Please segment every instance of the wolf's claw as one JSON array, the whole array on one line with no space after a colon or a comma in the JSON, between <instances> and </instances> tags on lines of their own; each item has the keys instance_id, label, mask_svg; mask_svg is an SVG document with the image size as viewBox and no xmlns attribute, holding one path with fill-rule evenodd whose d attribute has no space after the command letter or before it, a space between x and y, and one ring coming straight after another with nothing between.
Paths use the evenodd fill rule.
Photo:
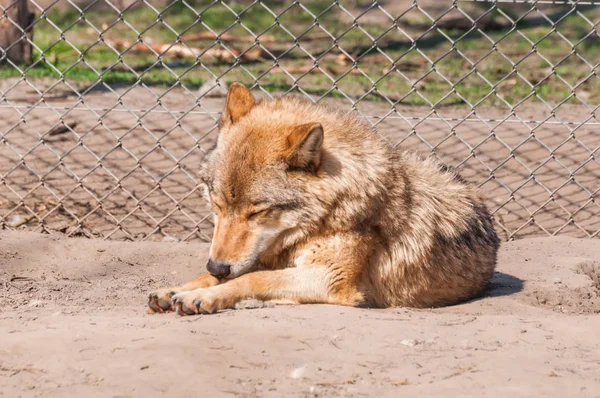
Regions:
<instances>
[{"instance_id":1,"label":"wolf's claw","mask_svg":"<svg viewBox=\"0 0 600 398\"><path fill-rule=\"evenodd\" d=\"M148 305L150 309L156 313L161 313L168 312L172 311L171 298L177 292L173 289L165 289L150 293L148 297Z\"/></svg>"},{"instance_id":2,"label":"wolf's claw","mask_svg":"<svg viewBox=\"0 0 600 398\"><path fill-rule=\"evenodd\" d=\"M213 301L208 293L208 289L198 289L197 291L185 292L177 294L172 297L172 305L178 315L182 315L209 314L214 312L218 309L214 305Z\"/></svg>"},{"instance_id":3,"label":"wolf's claw","mask_svg":"<svg viewBox=\"0 0 600 398\"><path fill-rule=\"evenodd\" d=\"M182 301L175 301L174 300L173 305L177 314L181 316L198 314L197 310L191 308Z\"/></svg>"}]
</instances>

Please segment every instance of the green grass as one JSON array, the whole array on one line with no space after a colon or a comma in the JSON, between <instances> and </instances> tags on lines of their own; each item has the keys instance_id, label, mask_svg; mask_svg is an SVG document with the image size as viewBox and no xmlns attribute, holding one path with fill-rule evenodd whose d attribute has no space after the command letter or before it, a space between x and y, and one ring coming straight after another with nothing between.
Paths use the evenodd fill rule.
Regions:
<instances>
[{"instance_id":1,"label":"green grass","mask_svg":"<svg viewBox=\"0 0 600 398\"><path fill-rule=\"evenodd\" d=\"M443 32L455 40L462 37L454 47L440 33L433 31L420 38L416 45L419 50L411 49L411 42L398 30L387 31L391 23L360 22L361 29L352 26L353 20L344 17L338 6L330 10L331 0L302 1L309 12L296 5L288 9L279 2L262 2L277 13L277 18L258 2L252 6L237 3L229 9L221 1L189 0L176 2L164 8L155 10L147 6L132 8L120 13L111 9L86 11L83 18L73 7L51 8L35 28L35 44L41 51L35 50L33 67L20 66L29 80L43 77L64 80L82 87L101 82L110 85L128 85L140 82L149 85L164 86L183 85L193 90L213 76L202 67L194 65L194 60L178 60L166 54L159 64L153 54L130 51L121 54L106 43L118 38L135 42L140 34L147 43L175 43L179 36L209 30L241 36L248 35L248 31L235 22L239 21L254 33L274 36L277 42L264 44L270 49L282 52L294 44L291 38L277 23L289 29L294 37L312 28L305 37L321 34L311 14L320 15L318 24L336 36L340 47L353 50L352 55L359 58L358 66L368 77L357 74L343 75L351 65L338 65L335 52L320 58L319 63L336 82L338 89L354 98L361 98L365 92L374 91L364 99L382 102L385 97L411 105L427 105L442 100L441 105L461 104L460 96L472 104L484 100L494 85L496 94L486 99L485 104L518 103L532 94L532 88L521 79L536 83L534 100L558 103L570 95L570 89L555 76L547 77L552 72L551 65L557 65L555 72L572 85L578 84L593 71L575 55L565 58L572 50L571 45L552 32L549 24L536 25L523 21L517 27L522 34L504 29L485 32L496 45L476 31L467 34L450 29ZM292 73L294 79L284 74L267 73L260 81L262 88L271 91L287 91L295 87L316 95L343 96L337 89L329 93L332 80L323 73ZM203 58L199 62L229 83L236 80L248 83L272 68L273 61L255 62L242 61L245 70L239 67L231 69L229 64ZM592 30L580 16L573 14L562 20L557 28L573 43L577 43ZM593 65L600 63L600 40L597 35L582 41L574 50ZM304 49L316 56L332 48L332 40L321 39L313 41L300 41ZM578 90L586 91L587 102L600 102L600 85L595 77L584 82ZM278 62L285 68L296 67L311 61L297 48ZM384 76L384 68L392 67L390 62L375 49L369 35L377 40L378 45L396 64L400 72L393 71ZM0 78L19 77L21 72L5 64L0 67ZM600 7L582 8L581 12L593 22L600 17ZM205 40L185 44L204 49L213 43ZM406 26L412 37L420 37L421 33L408 22ZM251 47L251 43L235 43L242 50ZM454 88L457 94L452 93L452 86L439 75L457 84ZM436 72L427 74L433 66L424 57L434 62ZM476 63L476 73L471 72L471 62ZM512 63L517 64L518 76L514 73ZM102 41L95 28L104 32ZM413 84L418 81L416 88L421 95L414 92ZM46 21L54 21L59 30ZM128 70L123 64L130 66L135 72Z\"/></svg>"},{"instance_id":2,"label":"green grass","mask_svg":"<svg viewBox=\"0 0 600 398\"><path fill-rule=\"evenodd\" d=\"M86 66L77 65L64 70L56 70L44 62L38 66L29 67L25 65L20 66L27 79L44 78L42 77L51 78L57 80L62 79L77 86L77 83L83 83L87 85L97 83L105 83L109 85L131 85L135 83L142 83L153 86L162 86L169 87L177 84L181 84L192 89L196 89L201 86L204 81L197 76L189 76L180 68L176 68L173 74L168 69L156 68L146 73L142 72L136 73L130 71L118 69L114 70L96 71ZM0 68L0 78L20 77L23 74L14 68Z\"/></svg>"}]
</instances>

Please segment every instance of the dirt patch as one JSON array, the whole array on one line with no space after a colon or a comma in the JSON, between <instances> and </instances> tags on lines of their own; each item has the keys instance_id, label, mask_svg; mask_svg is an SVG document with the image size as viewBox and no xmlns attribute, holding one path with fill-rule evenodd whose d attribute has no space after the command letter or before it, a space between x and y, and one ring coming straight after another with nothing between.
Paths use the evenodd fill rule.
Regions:
<instances>
[{"instance_id":1,"label":"dirt patch","mask_svg":"<svg viewBox=\"0 0 600 398\"><path fill-rule=\"evenodd\" d=\"M600 273L598 263L593 261L587 261L571 266L565 266L566 269L549 276L546 278L545 283L537 283L532 292L526 295L530 297L534 304L543 307L550 308L555 311L567 313L594 314L600 313L600 293L598 279Z\"/></svg>"},{"instance_id":2,"label":"dirt patch","mask_svg":"<svg viewBox=\"0 0 600 398\"><path fill-rule=\"evenodd\" d=\"M598 294L598 289L594 287L578 287L573 289L566 287L559 282L557 282L556 290L549 290L545 289L539 290L535 290L531 295L537 305L550 308L556 311L563 312L573 312L583 314L589 313L594 314L600 313L600 298Z\"/></svg>"},{"instance_id":3,"label":"dirt patch","mask_svg":"<svg viewBox=\"0 0 600 398\"><path fill-rule=\"evenodd\" d=\"M596 290L600 290L600 263L594 261L592 262L586 262L579 264L578 269L579 272L589 277L592 281L592 285Z\"/></svg>"},{"instance_id":4,"label":"dirt patch","mask_svg":"<svg viewBox=\"0 0 600 398\"><path fill-rule=\"evenodd\" d=\"M600 318L592 314L592 305L580 298L577 288L597 289L599 246L592 240L549 238L523 240L504 244L499 255L499 266L485 297L465 304L433 310L388 309L380 310L318 305L263 307L260 303L248 304L244 308L264 308L227 311L211 316L178 317L173 314L150 315L145 312L146 292L158 287L189 280L203 271L209 245L192 243L112 242L0 231L0 396L42 397L196 395L200 390L207 396L279 397L352 396L433 396L464 395L467 390L471 396L569 396L596 397L600 387L600 344L597 337ZM562 308L537 302L536 291L563 295Z\"/></svg>"},{"instance_id":5,"label":"dirt patch","mask_svg":"<svg viewBox=\"0 0 600 398\"><path fill-rule=\"evenodd\" d=\"M510 253L502 253L509 256L505 264L518 264L524 269L518 270L511 266L512 275L518 275L525 281L523 291L515 297L525 303L563 313L588 314L600 313L600 292L598 288L598 262L594 260L600 257L600 249L589 240L590 246L586 247L581 241L573 240L560 241L555 238L526 240L512 243ZM552 240L557 244L551 245Z\"/></svg>"},{"instance_id":6,"label":"dirt patch","mask_svg":"<svg viewBox=\"0 0 600 398\"><path fill-rule=\"evenodd\" d=\"M598 263L591 261L587 261L575 265L560 273L547 280L545 284L536 286L535 290L528 296L535 300L535 304L561 312L586 314L587 313L600 313L600 293L598 281L599 270Z\"/></svg>"}]
</instances>

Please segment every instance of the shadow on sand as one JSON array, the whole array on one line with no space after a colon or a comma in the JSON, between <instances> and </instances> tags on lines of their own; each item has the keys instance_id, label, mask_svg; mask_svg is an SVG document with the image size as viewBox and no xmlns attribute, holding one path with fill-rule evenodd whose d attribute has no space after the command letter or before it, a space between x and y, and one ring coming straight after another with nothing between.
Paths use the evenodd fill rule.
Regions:
<instances>
[{"instance_id":1,"label":"shadow on sand","mask_svg":"<svg viewBox=\"0 0 600 398\"><path fill-rule=\"evenodd\" d=\"M495 272L492 278L488 287L483 294L481 298L494 297L508 296L519 292L523 290L524 285L524 281L516 277L500 272Z\"/></svg>"}]
</instances>

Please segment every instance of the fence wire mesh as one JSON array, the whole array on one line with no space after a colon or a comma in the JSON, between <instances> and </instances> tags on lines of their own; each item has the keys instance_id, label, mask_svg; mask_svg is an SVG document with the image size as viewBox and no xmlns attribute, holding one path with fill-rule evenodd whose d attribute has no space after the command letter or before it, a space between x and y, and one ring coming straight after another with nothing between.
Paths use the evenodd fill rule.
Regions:
<instances>
[{"instance_id":1,"label":"fence wire mesh","mask_svg":"<svg viewBox=\"0 0 600 398\"><path fill-rule=\"evenodd\" d=\"M198 188L196 176L204 151L216 141L216 126L228 82L240 81L252 87L259 96L296 93L318 102L331 102L354 111L394 145L438 156L485 190L502 238L563 234L581 237L598 237L600 230L598 195L600 187L598 108L600 101L599 1L449 1L427 0L349 1L67 0L0 0L0 30L18 32L0 46L0 226L6 228L132 240L210 240L212 220ZM22 63L11 54L24 45L29 46L32 59ZM18 22L15 12L25 2L30 15L26 26Z\"/></svg>"}]
</instances>

